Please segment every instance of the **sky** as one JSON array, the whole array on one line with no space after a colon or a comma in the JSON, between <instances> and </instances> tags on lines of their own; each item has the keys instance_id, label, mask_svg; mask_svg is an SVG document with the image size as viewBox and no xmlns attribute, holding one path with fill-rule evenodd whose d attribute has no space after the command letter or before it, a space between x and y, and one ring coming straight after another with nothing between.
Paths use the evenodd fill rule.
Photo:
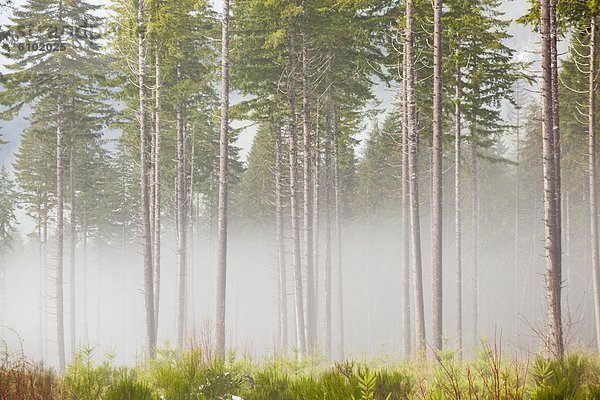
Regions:
<instances>
[{"instance_id":1,"label":"sky","mask_svg":"<svg viewBox=\"0 0 600 400\"><path fill-rule=\"evenodd\" d=\"M528 28L512 22L509 31L513 37L508 44L517 50L519 59L530 59L534 57L533 50L538 36ZM0 162L4 164L12 162L14 152L18 147L19 133L26 123L21 119L3 125L4 138L9 140L9 145L0 152ZM385 117L385 110L389 109L394 97L399 92L396 86L389 87L379 84L374 91L379 104L378 109L382 110L379 116L380 121ZM240 156L245 160L252 143L256 128L247 122L238 121L233 124L236 128L243 126L250 126L240 133L237 144L241 149ZM500 9L506 13L506 19L514 19L524 14L529 6L527 0L502 1ZM0 25L7 24L9 17L9 9L0 10ZM365 121L365 129L357 135L357 139L362 140L366 139L371 121ZM217 11L221 8L222 0L212 0L213 6ZM5 71L6 60L0 56L0 73ZM16 6L23 4L26 0L13 0ZM108 4L109 0L98 0L95 4ZM240 98L234 94L232 98L233 103ZM362 145L358 146L357 153L361 155ZM374 107L373 103L367 107Z\"/></svg>"}]
</instances>

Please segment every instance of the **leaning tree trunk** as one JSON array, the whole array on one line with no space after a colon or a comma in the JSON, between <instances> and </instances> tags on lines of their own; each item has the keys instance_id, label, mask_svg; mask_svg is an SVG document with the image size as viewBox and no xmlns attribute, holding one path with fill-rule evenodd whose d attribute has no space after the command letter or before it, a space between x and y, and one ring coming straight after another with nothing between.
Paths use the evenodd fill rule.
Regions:
<instances>
[{"instance_id":1,"label":"leaning tree trunk","mask_svg":"<svg viewBox=\"0 0 600 400\"><path fill-rule=\"evenodd\" d=\"M138 77L139 99L140 145L140 174L141 208L144 274L144 287L146 322L146 336L145 353L147 358L153 358L156 345L156 332L154 310L154 290L151 223L150 209L149 186L148 143L147 108L146 64L147 48L145 26L145 0L139 0L138 5Z\"/></svg>"},{"instance_id":2,"label":"leaning tree trunk","mask_svg":"<svg viewBox=\"0 0 600 400\"><path fill-rule=\"evenodd\" d=\"M158 336L158 329L160 297L160 276L161 254L161 159L161 87L162 83L161 66L161 59L159 45L157 44L155 59L155 90L154 131L154 164L153 168L154 176L153 182L154 186L153 217L153 222L152 226L153 230L153 246L154 256L153 261L154 295L155 335Z\"/></svg>"},{"instance_id":3,"label":"leaning tree trunk","mask_svg":"<svg viewBox=\"0 0 600 400\"><path fill-rule=\"evenodd\" d=\"M325 302L325 353L327 357L331 357L332 311L332 306L331 302L332 294L332 266L331 219L331 185L332 181L331 172L332 162L331 158L332 148L332 122L331 91L329 78L326 79L326 101L325 124L325 161L324 165L325 171L325 180L324 184L325 194L324 214L325 224L324 228L325 276L325 288L324 292ZM330 69L330 62L327 68Z\"/></svg>"},{"instance_id":4,"label":"leaning tree trunk","mask_svg":"<svg viewBox=\"0 0 600 400\"><path fill-rule=\"evenodd\" d=\"M406 0L406 21L405 36L406 44L405 48L407 69L407 88L406 92L407 124L409 155L409 178L411 233L412 255L413 284L415 307L415 332L418 352L422 358L425 354L425 325L423 292L420 226L418 176L418 132L416 120L414 56L413 41L413 0Z\"/></svg>"},{"instance_id":5,"label":"leaning tree trunk","mask_svg":"<svg viewBox=\"0 0 600 400\"><path fill-rule=\"evenodd\" d=\"M227 247L227 213L228 191L228 163L229 97L229 0L223 0L222 7L222 43L221 66L221 111L220 144L219 185L218 212L218 240L217 257L218 261L217 276L216 326L216 356L224 360L225 355L225 327L226 293Z\"/></svg>"},{"instance_id":6,"label":"leaning tree trunk","mask_svg":"<svg viewBox=\"0 0 600 400\"><path fill-rule=\"evenodd\" d=\"M402 220L402 299L403 347L404 357L407 358L411 355L411 345L410 278L410 242L411 238L410 231L410 201L409 184L410 180L409 173L409 155L408 138L406 97L407 87L406 52L404 52L403 73L403 97L402 126Z\"/></svg>"},{"instance_id":7,"label":"leaning tree trunk","mask_svg":"<svg viewBox=\"0 0 600 400\"><path fill-rule=\"evenodd\" d=\"M291 216L292 242L292 269L294 273L295 292L296 332L296 338L298 351L300 355L306 353L306 342L303 297L303 291L300 240L298 192L298 153L297 130L296 94L295 75L294 32L290 33L290 75L288 78L288 96L290 108L290 123L289 143L290 163L290 194Z\"/></svg>"},{"instance_id":8,"label":"leaning tree trunk","mask_svg":"<svg viewBox=\"0 0 600 400\"><path fill-rule=\"evenodd\" d=\"M589 72L588 91L588 145L589 193L589 204L590 232L592 256L592 268L594 291L594 296L597 346L600 352L600 262L598 228L597 205L597 184L596 161L596 142L595 119L596 97L595 91L596 65L596 28L597 30L596 20L597 16L593 15L590 20L589 55L589 64L590 68Z\"/></svg>"},{"instance_id":9,"label":"leaning tree trunk","mask_svg":"<svg viewBox=\"0 0 600 400\"><path fill-rule=\"evenodd\" d=\"M176 226L177 248L177 316L176 323L177 345L180 349L184 347L185 333L185 321L187 292L186 294L187 274L186 261L187 215L186 161L185 142L184 113L184 106L181 101L177 106L176 119L177 133L177 173L176 196ZM180 79L181 73L179 65L176 72Z\"/></svg>"},{"instance_id":10,"label":"leaning tree trunk","mask_svg":"<svg viewBox=\"0 0 600 400\"><path fill-rule=\"evenodd\" d=\"M339 144L339 137L337 107L333 108L333 126L334 178L335 204L335 225L337 258L336 256L338 275L338 346L339 360L344 360L345 356L344 331L344 308L343 285L343 261L341 213L341 188L340 167Z\"/></svg>"},{"instance_id":11,"label":"leaning tree trunk","mask_svg":"<svg viewBox=\"0 0 600 400\"><path fill-rule=\"evenodd\" d=\"M280 344L285 353L287 351L288 341L288 326L287 303L287 283L285 257L284 215L283 204L284 200L283 185L283 162L282 158L283 152L281 126L277 121L274 125L275 141L275 192L276 220L277 252L278 281L279 287L278 293L279 299L279 333Z\"/></svg>"},{"instance_id":12,"label":"leaning tree trunk","mask_svg":"<svg viewBox=\"0 0 600 400\"><path fill-rule=\"evenodd\" d=\"M70 158L69 163L70 209L70 280L69 284L70 288L70 328L71 356L74 360L77 351L76 336L76 280L75 262L76 244L77 240L76 235L76 222L75 171L75 156L74 141L71 140Z\"/></svg>"},{"instance_id":13,"label":"leaning tree trunk","mask_svg":"<svg viewBox=\"0 0 600 400\"><path fill-rule=\"evenodd\" d=\"M442 0L434 0L434 63L433 112L433 130L432 207L432 298L433 314L432 319L433 351L442 351L443 302L442 279L442 180Z\"/></svg>"},{"instance_id":14,"label":"leaning tree trunk","mask_svg":"<svg viewBox=\"0 0 600 400\"><path fill-rule=\"evenodd\" d=\"M455 166L454 197L455 241L455 253L456 275L455 280L456 302L456 348L460 359L462 355L463 342L462 337L462 329L463 321L462 312L463 308L462 301L462 225L461 178L461 154L462 136L461 132L462 128L462 106L461 101L462 95L460 62L457 55L455 77L455 133Z\"/></svg>"},{"instance_id":15,"label":"leaning tree trunk","mask_svg":"<svg viewBox=\"0 0 600 400\"><path fill-rule=\"evenodd\" d=\"M546 346L549 355L561 359L564 353L561 313L561 257L557 243L561 238L557 235L560 231L556 226L559 221L557 217L557 201L558 190L556 156L557 145L555 143L554 128L553 83L551 21L553 14L548 0L540 0L540 28L542 48L542 126L544 189L545 249L546 255L546 281L548 314Z\"/></svg>"},{"instance_id":16,"label":"leaning tree trunk","mask_svg":"<svg viewBox=\"0 0 600 400\"><path fill-rule=\"evenodd\" d=\"M315 345L316 322L314 313L315 303L313 248L313 200L311 148L312 143L310 131L310 118L309 91L310 79L308 45L308 32L306 18L306 0L303 0L303 15L301 36L302 40L302 101L303 123L303 162L304 172L303 176L304 202L304 230L305 252L306 274L306 295L305 320L306 340L308 349L313 350Z\"/></svg>"}]
</instances>

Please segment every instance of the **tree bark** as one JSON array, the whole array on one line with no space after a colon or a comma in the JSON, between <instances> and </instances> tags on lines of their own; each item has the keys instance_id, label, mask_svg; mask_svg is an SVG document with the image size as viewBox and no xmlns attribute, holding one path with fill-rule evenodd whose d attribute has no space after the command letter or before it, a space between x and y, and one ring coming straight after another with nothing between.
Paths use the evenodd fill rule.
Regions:
<instances>
[{"instance_id":1,"label":"tree bark","mask_svg":"<svg viewBox=\"0 0 600 400\"><path fill-rule=\"evenodd\" d=\"M433 310L432 323L433 339L432 343L434 352L442 350L443 315L442 254L442 169L442 44L442 0L434 0L434 43L433 78L434 82L433 91L433 129L432 180L432 302Z\"/></svg>"},{"instance_id":2,"label":"tree bark","mask_svg":"<svg viewBox=\"0 0 600 400\"><path fill-rule=\"evenodd\" d=\"M56 218L56 258L57 262L56 269L56 302L57 324L57 341L59 364L60 371L64 371L66 366L65 355L64 309L64 282L63 278L64 268L64 175L63 167L64 147L63 112L63 102L64 98L62 78L59 77L58 87L56 131L56 204L57 209ZM62 21L63 15L63 1L59 1L59 21ZM59 40L59 45L62 39L62 36Z\"/></svg>"},{"instance_id":3,"label":"tree bark","mask_svg":"<svg viewBox=\"0 0 600 400\"><path fill-rule=\"evenodd\" d=\"M305 252L306 274L306 297L305 318L305 324L307 348L312 351L315 345L315 324L316 322L314 313L315 303L313 248L313 199L311 150L312 142L310 130L310 118L309 89L310 81L308 39L308 33L306 17L306 0L303 0L302 4L303 8L303 16L301 36L302 40L302 101L303 123L303 162L304 172L303 176L304 194L304 230Z\"/></svg>"},{"instance_id":4,"label":"tree bark","mask_svg":"<svg viewBox=\"0 0 600 400\"><path fill-rule=\"evenodd\" d=\"M594 14L590 19L589 54L589 65L590 67L588 79L588 155L589 185L589 203L590 233L592 256L592 267L594 294L595 314L597 346L600 351L600 256L599 251L597 191L596 152L596 120L595 112L596 104L595 83L596 73L596 55L597 49L596 42L597 18Z\"/></svg>"},{"instance_id":5,"label":"tree bark","mask_svg":"<svg viewBox=\"0 0 600 400\"><path fill-rule=\"evenodd\" d=\"M285 251L284 220L284 215L283 204L284 200L283 185L283 163L282 156L283 152L281 126L277 121L274 125L275 141L275 192L276 218L277 254L277 258L279 285L278 295L279 297L279 322L280 344L284 352L287 351L288 341L288 325L287 302L287 279L286 274Z\"/></svg>"},{"instance_id":6,"label":"tree bark","mask_svg":"<svg viewBox=\"0 0 600 400\"><path fill-rule=\"evenodd\" d=\"M74 359L77 351L76 332L76 273L75 269L76 263L75 261L76 245L77 240L76 235L76 201L75 192L76 188L75 181L75 170L74 139L71 142L69 166L70 206L70 259L70 280L69 284L70 294L70 331L71 353L71 358Z\"/></svg>"},{"instance_id":7,"label":"tree bark","mask_svg":"<svg viewBox=\"0 0 600 400\"><path fill-rule=\"evenodd\" d=\"M554 131L555 129L553 97L553 74L551 21L554 17L548 0L541 0L540 5L540 28L542 47L542 127L544 188L546 273L547 304L548 308L547 337L546 349L549 355L558 358L562 358L564 352L563 345L561 313L561 257L557 243L561 237L556 235L561 231L556 226L559 221L557 217L557 181L556 148Z\"/></svg>"},{"instance_id":8,"label":"tree bark","mask_svg":"<svg viewBox=\"0 0 600 400\"><path fill-rule=\"evenodd\" d=\"M187 278L186 254L187 224L187 212L186 162L185 141L184 112L184 106L181 100L177 106L176 119L177 133L177 174L176 197L176 225L177 247L177 317L176 322L177 344L178 348L183 348L185 337L185 328L187 292L186 290ZM177 71L178 81L181 77L181 70L179 65Z\"/></svg>"},{"instance_id":9,"label":"tree bark","mask_svg":"<svg viewBox=\"0 0 600 400\"><path fill-rule=\"evenodd\" d=\"M221 66L221 111L220 144L219 185L218 212L218 243L217 256L218 260L217 277L216 326L216 356L224 360L225 354L225 327L226 293L227 249L227 221L228 185L228 156L229 102L229 0L223 0L222 7L222 43Z\"/></svg>"},{"instance_id":10,"label":"tree bark","mask_svg":"<svg viewBox=\"0 0 600 400\"><path fill-rule=\"evenodd\" d=\"M409 170L409 156L407 118L408 120L407 103L406 99L407 91L406 51L404 51L403 74L403 98L402 131L402 221L402 294L403 350L405 359L409 357L411 353L411 345L410 278L410 242L411 238L410 229L410 192L409 185L410 181Z\"/></svg>"},{"instance_id":11,"label":"tree bark","mask_svg":"<svg viewBox=\"0 0 600 400\"><path fill-rule=\"evenodd\" d=\"M306 337L303 298L303 291L300 238L298 194L298 155L297 132L296 89L295 79L296 71L295 54L294 33L292 32L289 39L289 51L290 73L288 79L288 97L290 108L289 132L290 174L290 193L291 215L292 243L292 270L294 271L296 327L296 339L299 355L303 355L306 351Z\"/></svg>"},{"instance_id":12,"label":"tree bark","mask_svg":"<svg viewBox=\"0 0 600 400\"><path fill-rule=\"evenodd\" d=\"M462 286L462 213L461 170L462 162L461 158L462 136L462 106L461 102L462 96L461 74L460 62L457 54L455 77L455 97L454 101L455 107L455 155L455 164L454 201L455 211L454 215L455 223L455 253L456 275L455 280L456 302L456 348L459 359L462 355L463 342L462 337L463 323Z\"/></svg>"},{"instance_id":13,"label":"tree bark","mask_svg":"<svg viewBox=\"0 0 600 400\"><path fill-rule=\"evenodd\" d=\"M339 139L338 120L337 107L333 107L333 131L334 171L335 210L335 225L337 258L336 256L338 275L338 353L339 360L344 360L345 356L344 325L344 308L343 285L343 260L341 210L342 205L341 192L340 162L339 151Z\"/></svg>"},{"instance_id":14,"label":"tree bark","mask_svg":"<svg viewBox=\"0 0 600 400\"><path fill-rule=\"evenodd\" d=\"M146 31L146 9L145 0L139 0L138 5L138 77L139 99L140 145L140 173L141 209L144 274L144 288L146 323L146 334L145 353L147 358L153 358L156 345L156 331L154 315L154 290L151 223L149 189L148 137L147 116L147 89L146 84L147 54Z\"/></svg>"},{"instance_id":15,"label":"tree bark","mask_svg":"<svg viewBox=\"0 0 600 400\"><path fill-rule=\"evenodd\" d=\"M423 292L421 248L421 240L419 207L418 168L418 132L416 120L415 87L415 80L413 38L413 0L406 0L406 21L405 36L406 44L405 48L407 69L407 93L406 97L409 158L409 178L410 206L413 282L415 309L415 332L419 356L425 357L425 326Z\"/></svg>"},{"instance_id":16,"label":"tree bark","mask_svg":"<svg viewBox=\"0 0 600 400\"><path fill-rule=\"evenodd\" d=\"M154 180L153 222L153 246L154 256L153 261L154 295L155 335L158 336L158 327L160 303L160 277L161 255L161 159L161 87L162 83L161 64L161 58L159 45L157 44L155 59L155 89L156 91L154 117L154 166L153 170L154 174Z\"/></svg>"},{"instance_id":17,"label":"tree bark","mask_svg":"<svg viewBox=\"0 0 600 400\"><path fill-rule=\"evenodd\" d=\"M314 202L313 216L314 234L313 232L314 254L313 258L314 262L314 318L313 325L315 333L315 344L319 341L318 335L319 305L319 297L320 273L319 269L320 261L320 250L319 246L320 226L320 214L321 200L320 196L321 174L321 151L320 120L319 116L320 110L320 104L317 98L316 105L315 137L314 170L314 176L313 180L314 186L313 196Z\"/></svg>"},{"instance_id":18,"label":"tree bark","mask_svg":"<svg viewBox=\"0 0 600 400\"><path fill-rule=\"evenodd\" d=\"M472 293L473 297L472 304L473 309L472 314L473 321L472 322L473 344L475 350L479 345L479 266L480 230L479 217L480 212L479 201L478 158L475 134L475 130L472 126L471 139L471 143L472 183L471 193L472 197L471 212L473 253L472 254L472 266L473 270L472 277Z\"/></svg>"},{"instance_id":19,"label":"tree bark","mask_svg":"<svg viewBox=\"0 0 600 400\"><path fill-rule=\"evenodd\" d=\"M325 302L325 353L327 357L331 357L332 311L332 253L331 230L331 191L332 181L331 172L332 162L331 158L332 148L332 111L330 82L329 78L326 78L326 101L325 124L325 162L324 166L325 170L325 196L324 213L325 225L324 229L325 275L325 288L324 292ZM328 68L330 71L330 62Z\"/></svg>"}]
</instances>

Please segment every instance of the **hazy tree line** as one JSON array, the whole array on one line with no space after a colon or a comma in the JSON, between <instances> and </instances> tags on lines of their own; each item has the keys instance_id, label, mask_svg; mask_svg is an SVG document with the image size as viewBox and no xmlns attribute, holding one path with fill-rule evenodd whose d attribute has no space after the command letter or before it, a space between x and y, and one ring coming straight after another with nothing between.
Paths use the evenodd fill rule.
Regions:
<instances>
[{"instance_id":1,"label":"hazy tree line","mask_svg":"<svg viewBox=\"0 0 600 400\"><path fill-rule=\"evenodd\" d=\"M482 279L490 265L506 265L512 276L510 314L519 320L525 300L533 301L524 284L530 271L541 271L538 243L545 240L545 290L535 300L547 299L542 340L547 353L561 358L566 341L561 291L571 269L580 273L581 285L593 277L596 337L600 337L600 265L598 247L596 154L597 4L592 1L537 1L520 22L533 25L541 35L541 66L515 62L515 51L506 45L510 21L504 20L496 0L398 1L225 1L218 15L207 1L112 1L107 18L98 17L98 7L87 1L30 0L12 12L11 23L2 30L2 52L9 60L1 94L2 119L9 120L30 109L11 176L4 167L0 172L0 258L17 248L35 250L38 256L41 348L49 345L46 326L55 323L59 364L62 369L88 334L78 331L77 301L87 302L86 287L76 287L76 276L87 273L88 247L123 256L131 246L142 246L136 266L123 262L123 268L143 268L145 355L153 358L161 320L161 273L166 233L174 233L176 258L176 346L182 347L191 336L190 278L200 262L191 255L196 244L205 240L217 256L208 260L216 270L215 354L225 356L228 227L269 237L271 249L276 260L277 348L303 355L319 350L332 358L344 358L346 350L344 280L358 225L394 236L395 268L403 273L392 296L402 317L401 339L403 356L451 347L460 351L476 347L481 337ZM242 120L258 127L246 163L241 162L231 121ZM374 89L387 85L397 90L396 102L379 118ZM22 208L35 223L34 232L19 232L15 209ZM569 37L569 54L559 61L556 42ZM54 313L47 313L46 292L52 292ZM1 262L0 291L10 265ZM431 272L431 291L424 286L424 272ZM230 91L243 99L229 106ZM118 139L108 141L106 133L117 131ZM356 137L367 131L363 144ZM368 247L369 237L358 240Z\"/></svg>"}]
</instances>

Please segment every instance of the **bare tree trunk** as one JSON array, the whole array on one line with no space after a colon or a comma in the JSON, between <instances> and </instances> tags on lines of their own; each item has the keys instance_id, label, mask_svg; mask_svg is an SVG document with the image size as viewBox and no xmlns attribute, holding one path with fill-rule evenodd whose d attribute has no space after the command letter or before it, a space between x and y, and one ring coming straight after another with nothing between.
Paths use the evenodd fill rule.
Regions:
<instances>
[{"instance_id":1,"label":"bare tree trunk","mask_svg":"<svg viewBox=\"0 0 600 400\"><path fill-rule=\"evenodd\" d=\"M425 354L425 325L423 292L420 226L418 180L418 131L416 121L415 86L414 54L413 45L413 0L406 0L406 21L405 36L406 44L405 48L407 69L407 93L406 97L409 158L409 181L411 225L413 284L415 307L415 331L418 353L423 358Z\"/></svg>"},{"instance_id":2,"label":"bare tree trunk","mask_svg":"<svg viewBox=\"0 0 600 400\"><path fill-rule=\"evenodd\" d=\"M564 352L563 345L561 313L561 283L560 279L561 265L561 257L557 243L561 237L556 235L560 231L556 226L558 221L557 214L557 195L556 148L554 129L554 123L552 49L551 19L554 17L548 0L540 0L540 28L542 47L542 104L543 160L544 181L546 262L546 278L548 313L547 334L547 341L546 345L549 355L558 358L562 358Z\"/></svg>"},{"instance_id":3,"label":"bare tree trunk","mask_svg":"<svg viewBox=\"0 0 600 400\"><path fill-rule=\"evenodd\" d=\"M64 147L63 112L63 82L59 76L58 89L57 109L56 148L56 206L57 210L56 215L56 282L56 302L57 324L57 341L59 364L60 371L64 371L66 366L65 355L64 309L64 282L63 278L64 266L64 175L63 167ZM63 1L59 1L59 21L62 21L63 15ZM59 42L63 39L60 37Z\"/></svg>"},{"instance_id":4,"label":"bare tree trunk","mask_svg":"<svg viewBox=\"0 0 600 400\"><path fill-rule=\"evenodd\" d=\"M184 105L181 101L177 106L176 120L177 130L177 174L176 197L176 224L177 246L177 265L178 269L177 278L177 317L176 321L177 343L178 348L183 348L185 337L184 327L185 321L187 295L186 290L187 279L186 256L187 215L186 214L187 206L186 169L185 136L183 109ZM180 79L181 73L179 65L176 72Z\"/></svg>"},{"instance_id":5,"label":"bare tree trunk","mask_svg":"<svg viewBox=\"0 0 600 400\"><path fill-rule=\"evenodd\" d=\"M84 199L83 204L83 222L82 220L83 246L82 266L83 274L83 316L84 338L84 343L87 345L89 342L88 315L88 267L87 263L88 241L88 233L87 210L86 203Z\"/></svg>"},{"instance_id":6,"label":"bare tree trunk","mask_svg":"<svg viewBox=\"0 0 600 400\"><path fill-rule=\"evenodd\" d=\"M520 284L521 271L519 267L519 248L520 234L519 230L520 224L519 225L520 213L519 211L520 207L520 148L520 105L517 98L516 115L516 165L515 188L515 202L514 225L514 267L515 271L513 284L515 288L519 288ZM519 313L519 304L517 300L515 300L515 327L518 321L520 317ZM519 96L519 82L517 82L517 96Z\"/></svg>"},{"instance_id":7,"label":"bare tree trunk","mask_svg":"<svg viewBox=\"0 0 600 400\"><path fill-rule=\"evenodd\" d=\"M560 254L562 259L562 209L561 192L561 176L560 169L561 159L560 132L558 80L558 58L557 41L558 37L557 28L557 4L558 0L550 0L550 28L551 60L552 82L552 114L553 128L552 128L554 147L554 168L556 192L555 198L556 206L556 221L555 228L557 231L555 236L560 239L555 243L557 254ZM562 276L559 283L562 285Z\"/></svg>"},{"instance_id":8,"label":"bare tree trunk","mask_svg":"<svg viewBox=\"0 0 600 400\"><path fill-rule=\"evenodd\" d=\"M344 360L345 356L344 325L344 308L343 285L343 258L342 240L341 207L341 190L340 163L339 148L339 139L338 120L337 107L334 105L333 114L333 131L334 171L335 210L336 240L338 279L338 314L339 318L338 327L338 346L339 360Z\"/></svg>"},{"instance_id":9,"label":"bare tree trunk","mask_svg":"<svg viewBox=\"0 0 600 400\"><path fill-rule=\"evenodd\" d=\"M325 224L324 240L325 264L325 289L324 293L325 299L325 353L327 357L331 357L332 311L332 304L331 300L332 294L332 266L331 219L331 191L332 179L331 174L332 162L331 158L332 148L332 111L330 81L327 77L326 90L325 139L325 202L324 210ZM330 69L330 63L327 68Z\"/></svg>"},{"instance_id":10,"label":"bare tree trunk","mask_svg":"<svg viewBox=\"0 0 600 400\"><path fill-rule=\"evenodd\" d=\"M70 288L70 330L71 356L74 360L77 351L76 332L76 287L75 254L77 238L76 237L76 221L75 172L74 139L71 143L69 167L70 195L70 276L70 280L69 284Z\"/></svg>"},{"instance_id":11,"label":"bare tree trunk","mask_svg":"<svg viewBox=\"0 0 600 400\"><path fill-rule=\"evenodd\" d=\"M308 41L308 33L306 17L306 0L303 0L302 4L303 8L303 18L301 26L302 50L302 101L303 123L303 162L304 172L303 177L304 193L304 231L305 251L306 273L306 297L305 318L305 324L307 348L312 351L315 345L315 325L314 306L315 300L313 250L313 199L311 150L312 142L310 131L310 117L309 94L310 77L309 64Z\"/></svg>"},{"instance_id":12,"label":"bare tree trunk","mask_svg":"<svg viewBox=\"0 0 600 400\"><path fill-rule=\"evenodd\" d=\"M38 224L37 228L38 248L39 274L39 354L40 358L44 358L44 321L45 287L45 275L44 252L44 248L42 232L41 210L38 205Z\"/></svg>"},{"instance_id":13,"label":"bare tree trunk","mask_svg":"<svg viewBox=\"0 0 600 400\"><path fill-rule=\"evenodd\" d=\"M229 0L222 0L222 43L221 66L221 112L220 145L219 186L218 213L218 244L217 255L218 259L217 280L216 323L216 356L224 360L225 354L225 327L226 293L227 247L227 214L228 192L228 156L229 102Z\"/></svg>"},{"instance_id":14,"label":"bare tree trunk","mask_svg":"<svg viewBox=\"0 0 600 400\"><path fill-rule=\"evenodd\" d=\"M154 117L154 166L153 170L154 174L154 181L153 222L153 246L154 256L153 260L154 296L155 335L158 336L158 327L160 303L160 277L161 255L161 159L161 88L162 82L160 49L157 44L155 59L155 89L156 91Z\"/></svg>"},{"instance_id":15,"label":"bare tree trunk","mask_svg":"<svg viewBox=\"0 0 600 400\"><path fill-rule=\"evenodd\" d=\"M588 148L589 156L588 160L589 176L589 198L590 232L592 255L592 265L596 328L597 347L600 351L600 258L599 251L597 195L596 151L596 123L595 119L596 97L595 91L596 65L596 54L597 50L596 42L597 18L594 14L590 19L589 54L589 64L590 68L589 72L588 93Z\"/></svg>"},{"instance_id":16,"label":"bare tree trunk","mask_svg":"<svg viewBox=\"0 0 600 400\"><path fill-rule=\"evenodd\" d=\"M480 244L479 237L480 233L479 216L480 211L479 204L478 156L475 134L475 128L471 127L471 147L472 177L472 186L471 190L472 200L471 210L472 236L473 251L472 256L472 266L473 270L472 277L472 294L473 298L472 302L473 312L472 330L473 336L473 347L476 349L479 345L479 250Z\"/></svg>"},{"instance_id":17,"label":"bare tree trunk","mask_svg":"<svg viewBox=\"0 0 600 400\"><path fill-rule=\"evenodd\" d=\"M294 33L292 32L289 39L290 43L290 74L288 80L288 94L290 106L290 135L289 139L290 165L290 193L291 215L292 243L292 268L294 272L295 294L296 330L297 347L300 355L304 354L306 350L305 321L304 316L303 293L302 272L300 242L299 212L298 197L298 162L297 125L295 72Z\"/></svg>"},{"instance_id":18,"label":"bare tree trunk","mask_svg":"<svg viewBox=\"0 0 600 400\"><path fill-rule=\"evenodd\" d=\"M443 278L442 261L442 199L443 195L442 190L442 61L442 0L434 0L434 53L433 122L433 133L432 206L432 295L433 315L432 319L433 351L442 350L443 320L443 287L442 282Z\"/></svg>"},{"instance_id":19,"label":"bare tree trunk","mask_svg":"<svg viewBox=\"0 0 600 400\"><path fill-rule=\"evenodd\" d=\"M287 302L287 284L285 254L284 217L283 203L284 199L283 186L283 163L282 156L283 152L281 126L277 121L274 125L275 141L275 165L276 225L277 247L278 245L277 255L277 259L279 283L279 289L278 293L279 299L279 322L280 344L284 352L287 351L288 341L288 325Z\"/></svg>"},{"instance_id":20,"label":"bare tree trunk","mask_svg":"<svg viewBox=\"0 0 600 400\"><path fill-rule=\"evenodd\" d=\"M319 245L320 225L320 213L321 201L320 197L321 167L321 156L320 117L319 119L320 107L319 101L317 98L316 105L315 146L314 163L315 163L314 172L314 190L313 194L314 204L314 232L313 236L314 248L314 307L314 318L313 325L315 333L315 343L318 343L318 329L317 329L319 317L319 297L320 273L319 269L320 259Z\"/></svg>"},{"instance_id":21,"label":"bare tree trunk","mask_svg":"<svg viewBox=\"0 0 600 400\"><path fill-rule=\"evenodd\" d=\"M138 5L138 62L139 111L140 131L140 177L141 199L141 212L144 270L144 287L146 322L146 345L145 353L147 358L153 358L156 345L156 331L154 315L154 290L151 223L149 189L148 137L147 116L146 58L147 52L145 17L146 7L145 0L139 0Z\"/></svg>"},{"instance_id":22,"label":"bare tree trunk","mask_svg":"<svg viewBox=\"0 0 600 400\"><path fill-rule=\"evenodd\" d=\"M408 117L406 96L407 92L406 50L404 51L403 74L403 97L402 130L402 151L403 155L402 160L402 287L402 305L403 341L404 357L407 358L411 355L411 345L410 278L410 242L411 238L410 229L410 192L409 185L410 181L409 170L409 156L407 119Z\"/></svg>"},{"instance_id":23,"label":"bare tree trunk","mask_svg":"<svg viewBox=\"0 0 600 400\"><path fill-rule=\"evenodd\" d=\"M456 348L460 359L462 355L463 342L462 335L463 326L462 283L462 210L461 173L461 168L462 162L461 158L462 136L462 106L461 102L462 96L461 73L460 62L457 54L455 78L455 97L454 101L455 107L455 177L454 187L455 193L454 199L455 213L455 252L456 276L455 280L456 302Z\"/></svg>"}]
</instances>

